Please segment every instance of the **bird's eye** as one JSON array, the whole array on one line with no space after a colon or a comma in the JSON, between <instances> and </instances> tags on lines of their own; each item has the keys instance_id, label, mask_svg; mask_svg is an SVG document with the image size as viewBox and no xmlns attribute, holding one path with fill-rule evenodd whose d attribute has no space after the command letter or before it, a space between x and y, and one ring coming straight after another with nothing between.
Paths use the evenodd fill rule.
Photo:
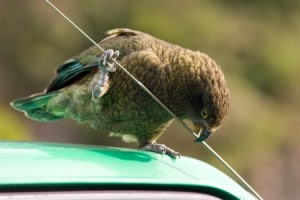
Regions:
<instances>
[{"instance_id":1,"label":"bird's eye","mask_svg":"<svg viewBox=\"0 0 300 200\"><path fill-rule=\"evenodd\" d=\"M208 117L208 113L207 113L206 109L204 109L201 111L201 115L203 119L206 119Z\"/></svg>"}]
</instances>

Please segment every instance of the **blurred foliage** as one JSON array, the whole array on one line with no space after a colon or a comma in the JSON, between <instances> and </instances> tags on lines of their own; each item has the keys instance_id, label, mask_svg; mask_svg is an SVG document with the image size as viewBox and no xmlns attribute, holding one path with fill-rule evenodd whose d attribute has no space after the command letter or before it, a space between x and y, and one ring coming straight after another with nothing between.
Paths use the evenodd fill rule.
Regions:
<instances>
[{"instance_id":1,"label":"blurred foliage","mask_svg":"<svg viewBox=\"0 0 300 200\"><path fill-rule=\"evenodd\" d=\"M8 108L7 110L7 104L6 106L0 105L0 118L1 122L0 131L0 140L13 140L17 141L19 140L24 141L28 141L32 140L28 126L20 122L15 114L16 113L9 112Z\"/></svg>"},{"instance_id":2,"label":"blurred foliage","mask_svg":"<svg viewBox=\"0 0 300 200\"><path fill-rule=\"evenodd\" d=\"M104 37L104 32L112 28L125 27L141 30L168 41L188 48L205 52L217 61L223 69L231 91L231 111L222 128L207 141L260 192L265 199L297 199L300 195L298 188L300 181L299 165L300 159L298 146L300 123L299 113L300 107L299 73L300 63L300 0L267 0L263 1L255 0L250 1L242 0L191 0L181 1L167 0L163 1L151 0L112 1L108 0L64 1L52 1L93 38L99 40ZM10 1L0 0L0 24L1 28L0 67L0 138L5 139L22 139L26 140L30 137L35 140L76 143L82 143L134 147L134 144L124 144L119 139L113 138L92 129L87 125L79 125L70 119L48 124L38 123L25 118L22 114L10 108L9 103L14 99L42 91L52 77L54 68L65 60L80 52L92 44L42 1L29 0L25 1L12 0ZM194 143L192 138L174 122L160 140L183 154L206 160L220 167L219 163L199 144Z\"/></svg>"}]
</instances>

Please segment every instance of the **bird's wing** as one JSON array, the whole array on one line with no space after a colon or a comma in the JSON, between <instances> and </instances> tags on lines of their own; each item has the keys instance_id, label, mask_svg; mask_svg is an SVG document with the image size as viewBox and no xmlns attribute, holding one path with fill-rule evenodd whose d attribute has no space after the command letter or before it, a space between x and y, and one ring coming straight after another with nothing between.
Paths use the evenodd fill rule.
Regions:
<instances>
[{"instance_id":1,"label":"bird's wing","mask_svg":"<svg viewBox=\"0 0 300 200\"><path fill-rule=\"evenodd\" d=\"M56 71L56 75L49 85L45 90L46 93L53 91L58 90L71 84L78 80L84 76L92 72L97 69L98 65L97 59L96 55L99 54L99 50L95 47L91 47L91 48L85 51L75 58L67 60L67 61L58 67ZM136 35L142 32L124 28L120 28L116 29L109 30L106 34L109 36L102 40L102 42L109 39L120 36L127 36Z\"/></svg>"},{"instance_id":2,"label":"bird's wing","mask_svg":"<svg viewBox=\"0 0 300 200\"><path fill-rule=\"evenodd\" d=\"M109 35L100 42L102 42L106 41L115 37L122 36L131 36L140 34L141 32L134 30L126 28L115 28L117 29L112 29L106 32L106 33L104 34Z\"/></svg>"},{"instance_id":3,"label":"bird's wing","mask_svg":"<svg viewBox=\"0 0 300 200\"><path fill-rule=\"evenodd\" d=\"M126 28L115 28L117 29L112 29L106 32L107 35L135 35L142 32L139 31Z\"/></svg>"},{"instance_id":4,"label":"bird's wing","mask_svg":"<svg viewBox=\"0 0 300 200\"><path fill-rule=\"evenodd\" d=\"M98 65L97 60L95 60L95 61L85 65L80 62L80 60L74 59L70 59L58 67L56 71L56 75L49 85L45 90L46 93L58 90L71 84L78 80L84 76L97 69Z\"/></svg>"}]
</instances>

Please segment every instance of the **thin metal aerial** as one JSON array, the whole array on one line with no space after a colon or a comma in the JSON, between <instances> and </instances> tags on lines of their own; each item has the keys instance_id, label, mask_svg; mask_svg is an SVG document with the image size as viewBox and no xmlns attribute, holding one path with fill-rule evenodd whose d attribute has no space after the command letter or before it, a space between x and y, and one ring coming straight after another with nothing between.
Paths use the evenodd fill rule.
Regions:
<instances>
[{"instance_id":1,"label":"thin metal aerial","mask_svg":"<svg viewBox=\"0 0 300 200\"><path fill-rule=\"evenodd\" d=\"M200 136L196 133L192 131L194 130L191 129L182 121L165 105L141 82L136 78L124 67L116 60L114 60L114 61L118 67L119 67L132 79L150 96L160 105L184 128L191 134L195 137L197 138ZM256 196L259 200L263 200L263 198L248 184L246 180L241 177L220 155L209 146L206 142L202 141L201 143L230 171L233 175L237 177L244 186ZM92 43L103 52L105 52L105 50L88 35L60 10L49 0L45 0L45 2L49 5L74 27L82 34Z\"/></svg>"}]
</instances>

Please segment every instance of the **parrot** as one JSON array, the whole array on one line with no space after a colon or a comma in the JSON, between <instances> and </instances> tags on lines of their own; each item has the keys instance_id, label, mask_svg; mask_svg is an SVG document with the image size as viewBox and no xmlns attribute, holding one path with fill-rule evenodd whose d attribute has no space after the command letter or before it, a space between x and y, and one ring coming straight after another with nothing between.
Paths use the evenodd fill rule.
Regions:
<instances>
[{"instance_id":1,"label":"parrot","mask_svg":"<svg viewBox=\"0 0 300 200\"><path fill-rule=\"evenodd\" d=\"M174 117L160 105L135 81L116 65L116 61L121 65L146 87L168 108L181 120L188 120L192 122L192 130L199 135L198 141L204 141L221 125L229 110L229 89L222 70L216 62L205 53L188 49L162 40L143 32L126 28L116 28L106 32L107 36L98 43L105 50L104 54L97 46L92 46L76 56L66 61L57 67L55 76L43 92L19 99L11 102L12 107L25 113L28 118L42 122L50 122L67 118L75 119L79 124L87 123L93 128L107 132L112 136L121 137L124 142L136 142L139 149L168 155L176 159L181 154L163 144L157 143L158 139L169 125L174 121Z\"/></svg>"}]
</instances>

